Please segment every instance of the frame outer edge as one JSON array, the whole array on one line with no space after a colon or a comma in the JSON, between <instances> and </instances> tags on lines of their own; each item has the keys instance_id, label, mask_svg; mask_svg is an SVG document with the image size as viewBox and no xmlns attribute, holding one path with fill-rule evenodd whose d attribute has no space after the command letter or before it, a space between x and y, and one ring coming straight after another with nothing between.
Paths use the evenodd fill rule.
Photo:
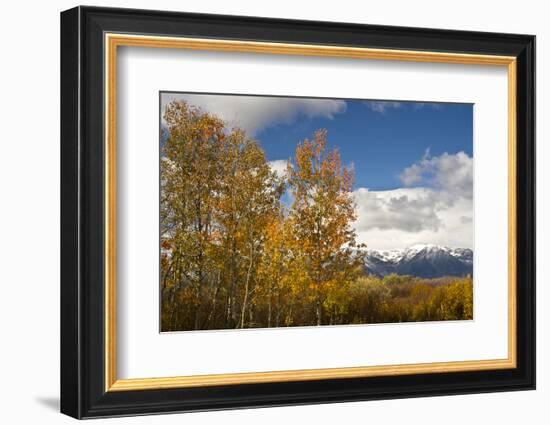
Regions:
<instances>
[{"instance_id":1,"label":"frame outer edge","mask_svg":"<svg viewBox=\"0 0 550 425\"><path fill-rule=\"evenodd\" d=\"M97 235L85 227L89 217L84 209L91 185L96 183L88 174L97 179L97 164L88 164L86 153L92 139L88 134L97 117L96 90L89 89L84 74L97 86L98 59L94 43L99 32L115 28L132 28L128 20L144 20L149 13L152 19L164 18L162 25L171 20L189 21L192 28L196 28L195 20L204 19L207 27L221 15L203 15L130 9L97 8L83 6L61 13L61 159L61 299L62 303L61 330L61 411L75 418L117 416L184 411L212 410L281 405L313 404L346 401L505 391L534 388L535 359L534 252L534 164L534 57L535 40L532 36L505 34L485 34L493 39L474 51L507 52L518 58L524 85L517 103L523 119L524 130L518 141L527 146L522 150L521 170L518 162L518 183L525 191L523 198L527 205L519 213L527 222L522 227L528 246L525 255L518 254L518 264L522 269L521 278L529 280L521 290L522 298L518 308L524 344L518 369L488 375L473 373L477 381L471 382L468 375L454 375L438 389L403 375L403 380L410 381L405 390L390 383L385 393L351 390L338 395L334 394L335 382L326 383L323 391L297 393L291 398L281 396L280 390L258 386L260 394L251 393L245 384L242 389L215 387L211 390L198 388L169 390L105 392L103 361L98 359L94 341L104 350L103 341L97 342L98 326L90 317L99 308L95 303L88 305L84 290L93 294L95 282L89 282L90 275L97 279L97 272L90 270L90 256L97 260L88 249L95 249L87 240L96 241ZM456 50L470 52L470 43L476 42L485 33L462 31L436 30L438 38L464 36ZM344 29L358 28L403 31L400 27L355 25L346 24ZM241 24L253 26L261 22L274 24L282 22L247 16ZM427 36L427 29L409 28L413 35ZM226 28L228 20L241 18L237 16L224 16L220 25ZM284 20L289 25L302 26L308 21ZM317 31L334 23L325 22L310 31ZM412 38L408 45L426 42ZM229 396L223 403L215 394ZM277 33L266 38L276 42ZM279 388L292 388L285 384L277 384ZM428 49L438 51L437 40L435 46ZM120 26L116 19L126 20ZM427 376L437 382L438 377ZM222 30L214 27L213 32Z\"/></svg>"},{"instance_id":2,"label":"frame outer edge","mask_svg":"<svg viewBox=\"0 0 550 425\"><path fill-rule=\"evenodd\" d=\"M525 65L523 77L525 86L524 98L517 102L524 102L526 109L523 129L518 128L518 138L520 130L524 132L523 138L525 142L526 158L524 166L525 178L523 183L526 187L524 196L526 197L526 214L529 218L525 220L527 241L526 245L528 258L525 259L525 283L528 287L528 298L525 302L525 332L528 342L526 349L526 372L527 388L536 390L536 359L537 355L536 346L536 228L536 36L531 36L521 55Z\"/></svg>"},{"instance_id":3,"label":"frame outer edge","mask_svg":"<svg viewBox=\"0 0 550 425\"><path fill-rule=\"evenodd\" d=\"M532 218L533 222L532 227L532 272L533 276L532 291L532 309L530 318L533 332L531 349L532 353L532 376L531 381L532 385L532 389L536 389L537 378L536 375L537 365L536 361L537 357L536 343L537 337L536 332L537 328L536 313L536 280L537 276L536 271L536 252L537 254L536 244L537 236L536 231L537 221L536 198L537 189L536 176L536 170L537 166L536 159L536 153L537 149L536 144L536 63L536 37L533 34L529 49L530 53L530 61L532 68L530 75L532 78L530 93L531 100L530 104L532 117L528 127L533 133L532 136L532 201Z\"/></svg>"},{"instance_id":4,"label":"frame outer edge","mask_svg":"<svg viewBox=\"0 0 550 425\"><path fill-rule=\"evenodd\" d=\"M81 8L74 8L60 13L60 43L61 53L60 112L61 120L60 131L61 139L60 160L61 222L60 247L61 275L60 300L61 305L60 326L61 330L60 347L60 412L78 419L82 417L82 354L80 322L81 309L80 276L80 174L80 154L81 54Z\"/></svg>"}]
</instances>

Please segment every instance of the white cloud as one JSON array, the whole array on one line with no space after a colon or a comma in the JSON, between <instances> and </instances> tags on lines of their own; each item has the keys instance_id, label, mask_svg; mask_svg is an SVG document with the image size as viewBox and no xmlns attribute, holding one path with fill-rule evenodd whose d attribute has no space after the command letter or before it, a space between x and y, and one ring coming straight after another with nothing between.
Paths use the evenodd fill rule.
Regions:
<instances>
[{"instance_id":1,"label":"white cloud","mask_svg":"<svg viewBox=\"0 0 550 425\"><path fill-rule=\"evenodd\" d=\"M423 188L407 189L398 189L386 191L371 191L364 188L360 188L353 192L357 205L358 220L356 226L358 230L365 230L376 228L383 230L389 230L393 229L410 232L416 232L426 229L436 231L440 228L442 223L436 213L437 204L436 193L432 190Z\"/></svg>"},{"instance_id":2,"label":"white cloud","mask_svg":"<svg viewBox=\"0 0 550 425\"><path fill-rule=\"evenodd\" d=\"M388 110L393 109L398 109L402 107L404 105L400 102L392 101L364 101L364 104L370 109L376 112L378 112L382 114L385 114Z\"/></svg>"},{"instance_id":3,"label":"white cloud","mask_svg":"<svg viewBox=\"0 0 550 425\"><path fill-rule=\"evenodd\" d=\"M385 191L371 191L365 188L360 188L353 192L357 208L357 219L354 225L358 235L358 240L373 249L384 249L403 248L420 243L428 243L453 247L473 248L473 159L462 152L452 155L446 153L438 157L430 157L428 150L422 159L404 170L400 177L406 186L416 185L420 187L408 187Z\"/></svg>"},{"instance_id":4,"label":"white cloud","mask_svg":"<svg viewBox=\"0 0 550 425\"><path fill-rule=\"evenodd\" d=\"M455 195L460 195L471 196L473 188L473 159L463 152L452 154L445 153L437 157L431 157L428 149L421 160L404 169L399 177L405 186L421 185L434 187L444 191L450 191Z\"/></svg>"},{"instance_id":5,"label":"white cloud","mask_svg":"<svg viewBox=\"0 0 550 425\"><path fill-rule=\"evenodd\" d=\"M257 96L212 95L195 94L162 94L162 107L174 100L183 100L206 111L216 115L225 121L229 127L240 127L253 137L261 130L276 124L285 123L291 123L301 116L309 118L322 117L331 119L337 114L345 112L347 106L345 101L341 100L301 98L289 98Z\"/></svg>"},{"instance_id":6,"label":"white cloud","mask_svg":"<svg viewBox=\"0 0 550 425\"><path fill-rule=\"evenodd\" d=\"M270 167L272 171L274 171L279 178L283 178L286 177L287 173L287 169L288 161L286 160L272 160L274 161L269 161L268 164Z\"/></svg>"},{"instance_id":7,"label":"white cloud","mask_svg":"<svg viewBox=\"0 0 550 425\"><path fill-rule=\"evenodd\" d=\"M462 197L451 201L447 193L427 188L403 188L386 191L371 191L363 187L353 192L357 207L357 219L354 226L358 236L358 241L367 244L370 249L384 249L405 248L415 244L424 244L428 243L453 247L473 248L473 228L472 224L473 206L473 199Z\"/></svg>"}]
</instances>

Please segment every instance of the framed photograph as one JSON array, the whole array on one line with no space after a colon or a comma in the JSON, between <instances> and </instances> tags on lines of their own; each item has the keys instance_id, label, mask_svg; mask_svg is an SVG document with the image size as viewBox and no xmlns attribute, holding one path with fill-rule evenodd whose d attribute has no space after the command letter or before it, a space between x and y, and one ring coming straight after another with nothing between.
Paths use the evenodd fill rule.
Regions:
<instances>
[{"instance_id":1,"label":"framed photograph","mask_svg":"<svg viewBox=\"0 0 550 425\"><path fill-rule=\"evenodd\" d=\"M61 13L61 258L61 412L79 418L535 389L535 36L119 9L79 7Z\"/></svg>"}]
</instances>

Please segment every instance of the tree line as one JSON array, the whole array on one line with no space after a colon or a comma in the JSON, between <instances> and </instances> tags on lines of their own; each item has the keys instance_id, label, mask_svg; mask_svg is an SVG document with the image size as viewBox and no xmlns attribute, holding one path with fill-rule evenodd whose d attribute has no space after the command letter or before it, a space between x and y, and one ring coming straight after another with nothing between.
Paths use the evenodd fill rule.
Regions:
<instances>
[{"instance_id":1,"label":"tree line","mask_svg":"<svg viewBox=\"0 0 550 425\"><path fill-rule=\"evenodd\" d=\"M338 151L327 149L327 131L322 129L298 144L283 176L272 170L259 143L239 128L228 128L220 118L181 101L174 101L166 106L164 118L167 128L167 138L161 146L160 235L161 243L160 276L161 304L161 327L162 331L364 323L382 321L437 320L469 318L468 307L454 309L454 315L432 308L424 313L388 314L389 310L403 309L405 298L424 302L434 296L454 297L463 305L467 304L468 281L458 280L442 286L458 285L465 290L444 295L440 284L420 283L414 294L396 291L405 283L393 284L364 275L364 246L357 243L352 223L356 217L352 194L353 172L342 165ZM280 200L285 194L290 201L287 205ZM381 313L384 304L388 311ZM401 299L401 304L391 301Z\"/></svg>"}]
</instances>

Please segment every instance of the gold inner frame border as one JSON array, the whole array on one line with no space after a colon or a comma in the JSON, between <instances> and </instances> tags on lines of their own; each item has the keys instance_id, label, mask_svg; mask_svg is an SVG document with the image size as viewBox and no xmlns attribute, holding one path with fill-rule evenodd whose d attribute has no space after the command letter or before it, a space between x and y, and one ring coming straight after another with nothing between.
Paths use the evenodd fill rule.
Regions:
<instances>
[{"instance_id":1,"label":"gold inner frame border","mask_svg":"<svg viewBox=\"0 0 550 425\"><path fill-rule=\"evenodd\" d=\"M104 373L105 391L126 391L264 383L367 377L491 370L515 368L517 364L516 341L517 336L516 305L516 255L517 251L516 180L517 131L516 126L516 95L517 77L515 56L505 56L367 48L246 41L137 35L106 33L104 37L105 57L104 71L105 119L104 139L105 155L105 236L105 272L104 276L105 302L105 366ZM117 379L116 269L117 263L116 246L116 195L117 75L117 51L120 46L132 47L162 48L288 55L293 55L417 62L505 66L508 73L508 355L506 359L462 361L316 369L164 377Z\"/></svg>"}]
</instances>

